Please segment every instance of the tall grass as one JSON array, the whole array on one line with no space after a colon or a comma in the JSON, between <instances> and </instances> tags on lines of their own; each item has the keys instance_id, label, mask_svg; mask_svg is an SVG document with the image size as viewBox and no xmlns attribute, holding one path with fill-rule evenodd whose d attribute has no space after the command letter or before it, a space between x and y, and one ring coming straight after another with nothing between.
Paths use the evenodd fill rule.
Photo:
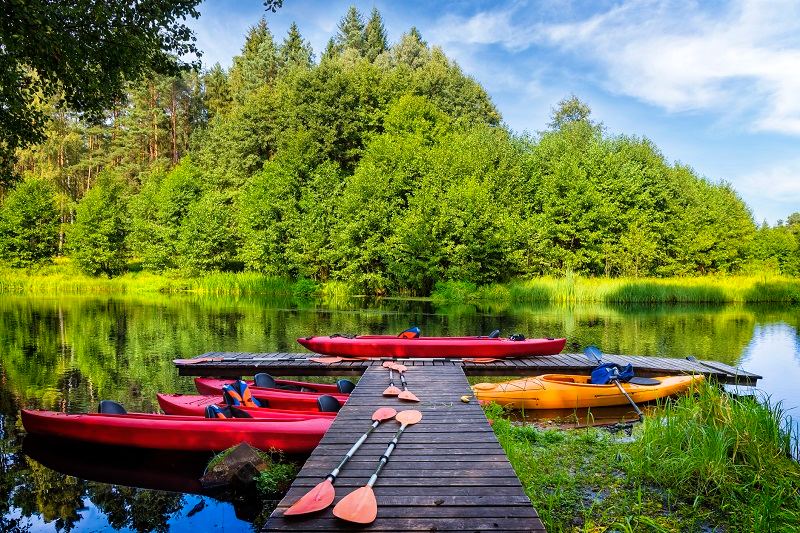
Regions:
<instances>
[{"instance_id":1,"label":"tall grass","mask_svg":"<svg viewBox=\"0 0 800 533\"><path fill-rule=\"evenodd\" d=\"M737 530L760 531L787 531L800 524L800 465L791 458L796 452L797 435L779 404L761 403L751 399L731 397L712 384L700 384L696 394L681 398L664 406L659 416L647 419L641 427L636 444L629 449L630 462L628 473L638 479L657 483L685 500L719 510Z\"/></svg>"},{"instance_id":2,"label":"tall grass","mask_svg":"<svg viewBox=\"0 0 800 533\"><path fill-rule=\"evenodd\" d=\"M710 303L714 304L733 303L755 303L768 302L794 304L800 303L800 279L778 277L770 279L759 276L737 276L657 279L653 278L587 278L568 273L562 277L544 277L514 281L504 285L497 284L480 286L471 283L450 281L437 283L432 296L434 303L441 305L453 303L484 303L502 301L525 303L541 302L559 304L582 303L636 304L671 303Z\"/></svg>"}]
</instances>

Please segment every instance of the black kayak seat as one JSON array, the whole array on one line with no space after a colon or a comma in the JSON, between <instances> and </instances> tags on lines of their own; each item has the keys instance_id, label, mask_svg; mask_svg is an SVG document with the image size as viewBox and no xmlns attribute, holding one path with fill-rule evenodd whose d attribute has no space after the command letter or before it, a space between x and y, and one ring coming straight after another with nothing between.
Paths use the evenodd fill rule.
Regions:
<instances>
[{"instance_id":1,"label":"black kayak seat","mask_svg":"<svg viewBox=\"0 0 800 533\"><path fill-rule=\"evenodd\" d=\"M216 419L245 418L252 418L252 416L247 412L233 406L221 407L212 404L206 407L205 414L205 418Z\"/></svg>"},{"instance_id":2,"label":"black kayak seat","mask_svg":"<svg viewBox=\"0 0 800 533\"><path fill-rule=\"evenodd\" d=\"M270 375L266 373L259 373L254 376L254 385L257 387L300 391L304 389L296 385L279 383Z\"/></svg>"},{"instance_id":3,"label":"black kayak seat","mask_svg":"<svg viewBox=\"0 0 800 533\"><path fill-rule=\"evenodd\" d=\"M277 388L277 383L274 378L270 375L266 373L259 373L254 375L254 385L258 387L267 388Z\"/></svg>"},{"instance_id":4,"label":"black kayak seat","mask_svg":"<svg viewBox=\"0 0 800 533\"><path fill-rule=\"evenodd\" d=\"M347 394L351 393L355 388L356 385L351 381L346 379L341 379L336 382L337 388L340 393Z\"/></svg>"},{"instance_id":5,"label":"black kayak seat","mask_svg":"<svg viewBox=\"0 0 800 533\"><path fill-rule=\"evenodd\" d=\"M119 403L114 401L108 400L102 400L99 404L98 409L98 413L107 414L127 414L126 409Z\"/></svg>"},{"instance_id":6,"label":"black kayak seat","mask_svg":"<svg viewBox=\"0 0 800 533\"><path fill-rule=\"evenodd\" d=\"M488 338L494 339L495 338L499 338L500 334L500 330L498 329L493 330L488 336Z\"/></svg>"},{"instance_id":7,"label":"black kayak seat","mask_svg":"<svg viewBox=\"0 0 800 533\"><path fill-rule=\"evenodd\" d=\"M322 395L318 397L317 401L320 412L337 412L341 409L341 405L335 397L328 395Z\"/></svg>"}]
</instances>

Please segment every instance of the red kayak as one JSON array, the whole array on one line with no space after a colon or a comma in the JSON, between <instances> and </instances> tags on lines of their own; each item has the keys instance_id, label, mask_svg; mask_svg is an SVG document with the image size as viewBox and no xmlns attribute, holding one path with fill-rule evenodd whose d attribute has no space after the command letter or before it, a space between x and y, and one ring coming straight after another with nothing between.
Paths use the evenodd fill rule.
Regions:
<instances>
[{"instance_id":1,"label":"red kayak","mask_svg":"<svg viewBox=\"0 0 800 533\"><path fill-rule=\"evenodd\" d=\"M320 396L327 395L335 397L342 406L347 400L349 395L340 393L332 394L316 392L310 392L294 391L250 386L249 389L255 398L269 407L274 409L293 410L314 410L318 409L317 401ZM201 395L215 395L221 398L222 392L222 387L234 381L230 379L208 378L199 377L194 379L196 388Z\"/></svg>"},{"instance_id":2,"label":"red kayak","mask_svg":"<svg viewBox=\"0 0 800 533\"><path fill-rule=\"evenodd\" d=\"M288 453L309 453L314 449L332 423L332 419L320 417L309 419L298 418L272 419L209 419L205 418L136 413L116 414L67 414L49 411L21 410L22 421L27 433L73 439L91 443L153 449L168 449L188 451L221 451L242 442L247 442L257 448L264 450L276 449Z\"/></svg>"},{"instance_id":3,"label":"red kayak","mask_svg":"<svg viewBox=\"0 0 800 533\"><path fill-rule=\"evenodd\" d=\"M193 416L205 416L207 406L216 405L221 408L227 407L225 402L220 400L220 396L169 394L162 394L157 394L159 406L168 415ZM333 419L337 412L321 412L316 404L313 409L309 409L305 406L300 406L297 410L283 409L278 409L267 407L253 407L237 406L238 410L246 412L254 418L271 418L275 419L284 418L301 418L308 419L321 417Z\"/></svg>"},{"instance_id":4,"label":"red kayak","mask_svg":"<svg viewBox=\"0 0 800 533\"><path fill-rule=\"evenodd\" d=\"M565 347L566 338L551 339L545 338L513 340L508 338L470 337L420 337L414 338L378 335L350 336L318 336L297 339L299 343L311 351L327 355L349 357L451 358L498 358L552 355L559 353Z\"/></svg>"}]
</instances>

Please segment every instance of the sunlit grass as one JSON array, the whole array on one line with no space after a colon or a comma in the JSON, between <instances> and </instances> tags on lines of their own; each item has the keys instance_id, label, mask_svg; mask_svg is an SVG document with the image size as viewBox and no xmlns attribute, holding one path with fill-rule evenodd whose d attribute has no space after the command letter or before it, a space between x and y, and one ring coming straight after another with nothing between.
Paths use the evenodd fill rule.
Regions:
<instances>
[{"instance_id":1,"label":"sunlit grass","mask_svg":"<svg viewBox=\"0 0 800 533\"><path fill-rule=\"evenodd\" d=\"M477 286L466 282L441 282L436 285L432 298L436 304L469 303L483 303L497 301L511 301L521 303L544 302L558 304L581 303L636 304L663 303L710 303L714 304L770 302L800 304L800 280L793 278L750 276L722 276L667 278L589 278L568 274L562 277L544 277L514 281L504 285Z\"/></svg>"},{"instance_id":2,"label":"sunlit grass","mask_svg":"<svg viewBox=\"0 0 800 533\"><path fill-rule=\"evenodd\" d=\"M731 531L790 531L800 520L800 465L791 458L797 452L797 437L780 406L727 395L714 385L701 383L693 394L669 401L656 408L634 432L631 440L620 440L604 430L591 428L574 431L544 430L510 422L500 406L492 405L485 408L497 436L518 476L549 531L587 530L592 531L693 531L719 527Z\"/></svg>"}]
</instances>

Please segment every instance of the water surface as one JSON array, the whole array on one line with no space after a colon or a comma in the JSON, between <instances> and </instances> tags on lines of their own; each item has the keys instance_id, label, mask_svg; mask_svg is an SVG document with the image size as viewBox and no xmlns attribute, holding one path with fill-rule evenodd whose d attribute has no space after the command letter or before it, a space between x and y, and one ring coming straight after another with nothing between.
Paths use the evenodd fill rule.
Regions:
<instances>
[{"instance_id":1,"label":"water surface","mask_svg":"<svg viewBox=\"0 0 800 533\"><path fill-rule=\"evenodd\" d=\"M424 335L475 335L501 329L504 336L518 331L528 336L568 337L567 351L578 351L592 343L607 352L684 358L691 355L739 366L764 376L759 388L789 409L800 406L800 343L797 332L800 315L797 308L753 306L668 306L646 307L496 305L483 308L472 306L433 307L429 302L409 300L352 301L330 307L318 302L251 298L203 297L154 295L146 297L0 297L0 449L2 453L0 530L44 531L63 530L184 531L218 529L229 531L250 530L262 503L250 501L230 501L201 494L196 482L208 457L97 450L80 446L54 448L30 439L24 445L17 412L24 406L73 412L94 411L100 399L118 400L130 410L155 411L155 392L193 392L192 379L179 377L171 361L209 351L301 351L296 337L337 332L362 333L396 333L414 324L421 327Z\"/></svg>"}]
</instances>

